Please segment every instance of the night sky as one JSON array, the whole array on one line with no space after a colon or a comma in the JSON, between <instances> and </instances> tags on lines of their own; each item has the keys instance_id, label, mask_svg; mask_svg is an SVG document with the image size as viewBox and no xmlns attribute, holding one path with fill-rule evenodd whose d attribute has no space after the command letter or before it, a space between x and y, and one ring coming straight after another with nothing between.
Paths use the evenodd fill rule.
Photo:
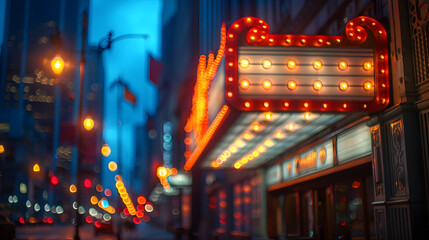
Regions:
<instances>
[{"instance_id":1,"label":"night sky","mask_svg":"<svg viewBox=\"0 0 429 240\"><path fill-rule=\"evenodd\" d=\"M161 56L161 31L162 23L161 14L163 1L151 0L115 0L91 0L90 4L89 35L89 45L97 46L100 39L107 35L110 30L113 34L113 38L126 34L148 34L150 38L130 38L117 41L112 43L111 49L106 49L103 54L105 76L104 103L104 130L103 137L105 142L109 144L112 150L112 154L108 161L117 159L123 176L126 181L131 170L135 155L135 132L134 127L138 125L144 126L146 122L146 113L153 114L156 109L157 101L157 88L149 80L149 54L156 58ZM122 100L123 90L117 85L111 89L110 86L119 76L136 96L138 101L135 106L128 102ZM113 174L107 171L107 162L101 165L106 168L102 172L108 174L104 176L103 183L113 182ZM122 145L118 146L118 110L118 103L121 112L119 117L122 123L120 134ZM119 147L122 153L120 160L115 154Z\"/></svg>"}]
</instances>

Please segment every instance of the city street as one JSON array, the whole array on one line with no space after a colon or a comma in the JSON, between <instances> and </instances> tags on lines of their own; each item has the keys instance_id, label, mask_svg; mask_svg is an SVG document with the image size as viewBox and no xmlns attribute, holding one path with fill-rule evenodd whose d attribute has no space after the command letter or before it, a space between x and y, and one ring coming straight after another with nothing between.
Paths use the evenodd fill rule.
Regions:
<instances>
[{"instance_id":1,"label":"city street","mask_svg":"<svg viewBox=\"0 0 429 240\"><path fill-rule=\"evenodd\" d=\"M17 227L16 232L16 240L56 240L73 239L74 233L74 227L71 225L66 225L48 226L21 226ZM122 232L120 239L133 240L146 239L161 240L174 239L174 235L162 229L149 224L139 224L134 231L128 231ZM118 239L116 235L102 234L95 236L93 226L86 225L80 228L79 235L81 240L97 239L114 240Z\"/></svg>"}]
</instances>

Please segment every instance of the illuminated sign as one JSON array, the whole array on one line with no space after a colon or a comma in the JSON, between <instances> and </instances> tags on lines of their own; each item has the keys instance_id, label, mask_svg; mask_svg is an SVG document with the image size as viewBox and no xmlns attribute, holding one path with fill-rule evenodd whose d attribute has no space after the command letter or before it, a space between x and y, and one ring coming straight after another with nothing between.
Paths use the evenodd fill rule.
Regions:
<instances>
[{"instance_id":1,"label":"illuminated sign","mask_svg":"<svg viewBox=\"0 0 429 240\"><path fill-rule=\"evenodd\" d=\"M239 20L232 24L227 33L226 54L226 88L225 95L228 103L238 109L245 111L307 111L334 112L361 111L372 112L381 110L386 107L389 101L388 57L386 31L380 23L370 17L357 17L347 23L344 36L298 35L275 35L269 33L269 27L263 20L252 17L246 17Z\"/></svg>"},{"instance_id":2,"label":"illuminated sign","mask_svg":"<svg viewBox=\"0 0 429 240\"><path fill-rule=\"evenodd\" d=\"M282 169L283 180L286 181L323 170L334 166L334 152L332 140L329 140L315 146L304 152L282 163L283 168Z\"/></svg>"},{"instance_id":3,"label":"illuminated sign","mask_svg":"<svg viewBox=\"0 0 429 240\"><path fill-rule=\"evenodd\" d=\"M296 172L299 173L303 171L311 169L316 167L316 162L318 155L319 154L315 151L312 151L312 152L301 158L299 156L295 158ZM326 150L325 151L326 153Z\"/></svg>"}]
</instances>

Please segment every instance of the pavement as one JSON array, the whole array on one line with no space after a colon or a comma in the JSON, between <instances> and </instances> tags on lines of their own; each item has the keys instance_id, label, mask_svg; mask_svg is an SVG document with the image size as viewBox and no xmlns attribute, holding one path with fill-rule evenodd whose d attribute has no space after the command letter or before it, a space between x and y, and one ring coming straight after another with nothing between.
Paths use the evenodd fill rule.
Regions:
<instances>
[{"instance_id":1,"label":"pavement","mask_svg":"<svg viewBox=\"0 0 429 240\"><path fill-rule=\"evenodd\" d=\"M26 225L17 227L16 232L16 240L73 240L75 228L71 225L57 225L51 226L47 225L43 226L24 226ZM174 234L156 226L146 223L142 223L138 225L137 224L135 229L121 231L120 240L171 240L175 239ZM79 234L80 240L118 240L118 236L114 234L101 234L95 235L94 232L93 226L85 225L79 228Z\"/></svg>"}]
</instances>

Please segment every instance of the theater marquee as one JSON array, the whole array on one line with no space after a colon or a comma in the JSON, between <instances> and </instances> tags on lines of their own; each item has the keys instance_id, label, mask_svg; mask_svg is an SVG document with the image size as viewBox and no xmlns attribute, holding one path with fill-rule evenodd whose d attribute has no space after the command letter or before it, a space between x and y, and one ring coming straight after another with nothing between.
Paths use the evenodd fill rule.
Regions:
<instances>
[{"instance_id":1,"label":"theater marquee","mask_svg":"<svg viewBox=\"0 0 429 240\"><path fill-rule=\"evenodd\" d=\"M279 35L269 34L270 28L263 20L248 16L237 21L229 28L227 35L226 56L226 99L232 106L244 111L329 111L333 112L356 111L372 112L381 110L387 106L389 99L388 57L386 31L380 23L370 17L360 17L353 19L347 24L344 36L300 35Z\"/></svg>"}]
</instances>

